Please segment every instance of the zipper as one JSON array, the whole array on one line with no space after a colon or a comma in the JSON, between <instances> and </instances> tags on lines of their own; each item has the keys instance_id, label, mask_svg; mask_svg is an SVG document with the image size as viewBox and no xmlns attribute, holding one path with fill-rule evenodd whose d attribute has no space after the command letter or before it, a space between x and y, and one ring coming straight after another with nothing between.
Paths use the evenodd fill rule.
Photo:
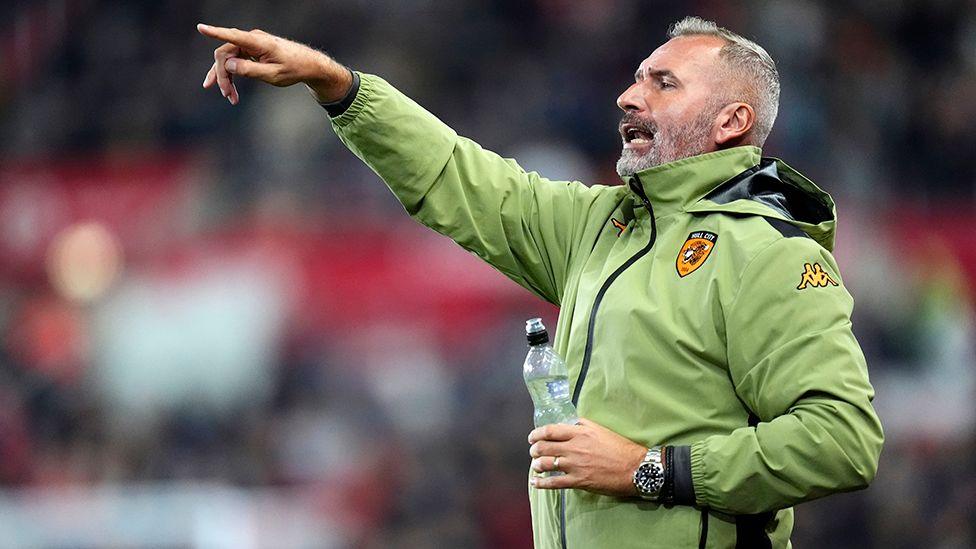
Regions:
<instances>
[{"instance_id":1,"label":"zipper","mask_svg":"<svg viewBox=\"0 0 976 549\"><path fill-rule=\"evenodd\" d=\"M588 321L587 337L581 369L573 391L572 400L574 406L578 405L581 388L587 374L592 354L593 342L593 335L597 311L608 288L621 274L638 260L649 252L655 243L657 231L653 208L644 191L641 183L635 174L630 185L641 200L650 215L651 227L651 233L647 245L633 255L607 278L599 290L593 304Z\"/></svg>"},{"instance_id":2,"label":"zipper","mask_svg":"<svg viewBox=\"0 0 976 549\"><path fill-rule=\"evenodd\" d=\"M593 337L596 315L605 294L613 282L627 269L651 250L656 240L657 230L653 208L644 191L643 186L638 177L634 175L630 184L631 189L636 193L647 210L649 214L651 225L651 233L647 244L616 269L604 282L598 292L593 304L588 321L587 332L587 337L581 369L573 391L572 399L573 405L577 406L582 386L588 371L593 349ZM567 549L566 532L566 499L565 488L560 493L560 539L562 549Z\"/></svg>"},{"instance_id":3,"label":"zipper","mask_svg":"<svg viewBox=\"0 0 976 549\"><path fill-rule=\"evenodd\" d=\"M566 530L566 489L560 489L560 540L562 549L567 549Z\"/></svg>"}]
</instances>

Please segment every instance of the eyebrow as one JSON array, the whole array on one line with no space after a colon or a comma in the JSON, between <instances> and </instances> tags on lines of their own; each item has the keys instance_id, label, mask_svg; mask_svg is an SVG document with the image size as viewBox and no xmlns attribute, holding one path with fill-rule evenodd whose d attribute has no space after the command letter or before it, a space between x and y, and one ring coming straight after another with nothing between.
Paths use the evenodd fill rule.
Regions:
<instances>
[{"instance_id":1,"label":"eyebrow","mask_svg":"<svg viewBox=\"0 0 976 549\"><path fill-rule=\"evenodd\" d=\"M634 79L638 82L647 78L653 78L657 80L660 80L664 78L670 78L680 83L680 81L674 74L672 71L664 69L650 70L639 69L635 72Z\"/></svg>"}]
</instances>

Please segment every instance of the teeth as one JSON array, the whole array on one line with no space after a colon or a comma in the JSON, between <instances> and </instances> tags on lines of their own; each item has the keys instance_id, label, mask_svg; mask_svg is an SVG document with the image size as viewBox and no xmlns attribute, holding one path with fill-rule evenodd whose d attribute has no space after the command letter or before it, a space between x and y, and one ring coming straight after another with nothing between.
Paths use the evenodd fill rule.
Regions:
<instances>
[{"instance_id":1,"label":"teeth","mask_svg":"<svg viewBox=\"0 0 976 549\"><path fill-rule=\"evenodd\" d=\"M653 140L653 135L640 129L634 128L629 128L624 133L625 138L624 139L625 142L640 144L645 144Z\"/></svg>"}]
</instances>

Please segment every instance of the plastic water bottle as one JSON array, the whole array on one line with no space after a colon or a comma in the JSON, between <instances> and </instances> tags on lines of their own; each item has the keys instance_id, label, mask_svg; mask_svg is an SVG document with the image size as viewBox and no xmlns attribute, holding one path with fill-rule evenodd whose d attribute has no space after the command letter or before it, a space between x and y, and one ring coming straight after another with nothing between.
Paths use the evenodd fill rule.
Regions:
<instances>
[{"instance_id":1,"label":"plastic water bottle","mask_svg":"<svg viewBox=\"0 0 976 549\"><path fill-rule=\"evenodd\" d=\"M526 320L526 334L529 350L523 366L523 376L534 404L534 425L538 427L544 425L557 423L576 424L578 420L577 411L570 397L567 365L560 356L555 353L551 346L548 333L540 317Z\"/></svg>"}]
</instances>

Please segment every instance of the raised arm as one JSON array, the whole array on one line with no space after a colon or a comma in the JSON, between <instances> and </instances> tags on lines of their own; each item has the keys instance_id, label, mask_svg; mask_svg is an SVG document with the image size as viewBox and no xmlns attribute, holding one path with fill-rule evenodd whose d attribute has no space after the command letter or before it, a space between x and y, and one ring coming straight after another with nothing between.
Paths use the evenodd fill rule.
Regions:
<instances>
[{"instance_id":1,"label":"raised arm","mask_svg":"<svg viewBox=\"0 0 976 549\"><path fill-rule=\"evenodd\" d=\"M235 76L251 77L280 87L304 82L320 103L335 103L355 94L348 107L332 119L332 125L341 140L385 181L412 217L449 237L543 299L559 304L572 257L578 250L588 218L601 195L609 211L613 209L612 189L603 186L590 188L578 182L555 182L525 171L512 160L504 159L461 136L378 76L355 74L320 51L258 30L248 32L204 25L197 28L204 35L226 42L214 51L214 63L204 81L204 87L217 87L233 106L240 100L233 82Z\"/></svg>"}]
</instances>

